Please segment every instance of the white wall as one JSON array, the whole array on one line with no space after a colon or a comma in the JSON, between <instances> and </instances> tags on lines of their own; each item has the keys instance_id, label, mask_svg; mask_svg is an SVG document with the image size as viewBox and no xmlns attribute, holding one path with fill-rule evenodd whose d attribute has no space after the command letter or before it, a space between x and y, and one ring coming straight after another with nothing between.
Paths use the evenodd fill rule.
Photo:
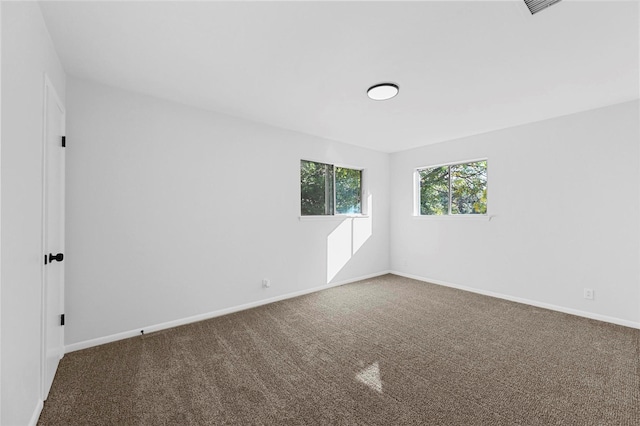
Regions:
<instances>
[{"instance_id":1,"label":"white wall","mask_svg":"<svg viewBox=\"0 0 640 426\"><path fill-rule=\"evenodd\" d=\"M65 92L65 75L54 49L37 3L33 2L2 2L2 82L1 225L1 268L2 298L1 304L2 346L1 385L2 425L27 425L39 411L41 394L41 272L43 257L41 234L43 98L44 73L48 74L58 93L63 97Z\"/></svg>"},{"instance_id":2,"label":"white wall","mask_svg":"<svg viewBox=\"0 0 640 426\"><path fill-rule=\"evenodd\" d=\"M424 147L390 155L391 195L391 269L404 274L442 283L468 287L474 290L518 299L634 326L640 326L640 285L639 280L640 230L638 218L640 214L639 113L638 101L609 107ZM414 169L418 167L488 157L488 206L492 221L421 219L412 217L413 200L412 179ZM595 289L595 300L584 300L584 287Z\"/></svg>"},{"instance_id":3,"label":"white wall","mask_svg":"<svg viewBox=\"0 0 640 426\"><path fill-rule=\"evenodd\" d=\"M0 308L1 310L2 298L1 294L2 284L2 249L1 251L2 246L1 241L2 241L1 218L2 194L1 162L2 156L2 114L1 101L0 104ZM1 93L2 81L1 75L2 63L2 2L0 2L0 99L2 99ZM2 371L2 316L0 311L0 381L1 383ZM0 383L0 423L2 420L2 387Z\"/></svg>"},{"instance_id":4,"label":"white wall","mask_svg":"<svg viewBox=\"0 0 640 426\"><path fill-rule=\"evenodd\" d=\"M66 345L76 349L86 342L155 325L327 285L328 267L332 284L388 270L388 155L209 112L80 80L69 78L67 96L67 170ZM349 220L299 220L299 159L309 159L364 167L369 177L368 188L374 209L370 219ZM272 279L271 289L261 288L262 277ZM352 255L351 245L362 246Z\"/></svg>"}]
</instances>

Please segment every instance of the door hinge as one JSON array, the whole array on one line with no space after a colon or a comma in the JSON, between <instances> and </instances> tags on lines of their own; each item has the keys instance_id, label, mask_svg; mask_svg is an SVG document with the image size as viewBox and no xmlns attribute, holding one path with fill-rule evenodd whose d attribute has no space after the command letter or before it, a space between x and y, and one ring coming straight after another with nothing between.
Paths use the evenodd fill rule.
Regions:
<instances>
[{"instance_id":1,"label":"door hinge","mask_svg":"<svg viewBox=\"0 0 640 426\"><path fill-rule=\"evenodd\" d=\"M48 262L51 263L55 260L55 261L62 262L64 258L64 254L62 253L58 253L55 255L54 256L51 252L48 257Z\"/></svg>"},{"instance_id":2,"label":"door hinge","mask_svg":"<svg viewBox=\"0 0 640 426\"><path fill-rule=\"evenodd\" d=\"M66 136L62 136L61 139L62 139L61 144L63 148L66 147Z\"/></svg>"},{"instance_id":3,"label":"door hinge","mask_svg":"<svg viewBox=\"0 0 640 426\"><path fill-rule=\"evenodd\" d=\"M63 326L65 325L65 314L61 314L60 319L60 325Z\"/></svg>"}]
</instances>

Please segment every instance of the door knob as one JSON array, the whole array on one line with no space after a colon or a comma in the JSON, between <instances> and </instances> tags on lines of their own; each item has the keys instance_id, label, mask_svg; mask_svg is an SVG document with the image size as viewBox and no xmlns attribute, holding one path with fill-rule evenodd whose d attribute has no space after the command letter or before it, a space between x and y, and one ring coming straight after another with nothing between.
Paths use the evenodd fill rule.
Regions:
<instances>
[{"instance_id":1,"label":"door knob","mask_svg":"<svg viewBox=\"0 0 640 426\"><path fill-rule=\"evenodd\" d=\"M54 255L50 253L48 259L50 264L53 260L60 262L63 261L64 256L63 253L59 253L55 255Z\"/></svg>"}]
</instances>

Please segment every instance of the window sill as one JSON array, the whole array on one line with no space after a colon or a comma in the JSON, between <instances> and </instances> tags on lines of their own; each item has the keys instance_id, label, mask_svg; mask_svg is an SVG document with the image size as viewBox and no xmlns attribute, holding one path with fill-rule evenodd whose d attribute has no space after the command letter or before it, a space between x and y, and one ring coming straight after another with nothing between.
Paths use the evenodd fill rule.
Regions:
<instances>
[{"instance_id":1,"label":"window sill","mask_svg":"<svg viewBox=\"0 0 640 426\"><path fill-rule=\"evenodd\" d=\"M418 220L425 220L429 221L433 220L456 221L491 221L496 215L413 215L412 218Z\"/></svg>"},{"instance_id":2,"label":"window sill","mask_svg":"<svg viewBox=\"0 0 640 426\"><path fill-rule=\"evenodd\" d=\"M299 221L335 221L347 219L361 219L369 218L369 215L324 215L312 216L309 215L305 216L299 216Z\"/></svg>"}]
</instances>

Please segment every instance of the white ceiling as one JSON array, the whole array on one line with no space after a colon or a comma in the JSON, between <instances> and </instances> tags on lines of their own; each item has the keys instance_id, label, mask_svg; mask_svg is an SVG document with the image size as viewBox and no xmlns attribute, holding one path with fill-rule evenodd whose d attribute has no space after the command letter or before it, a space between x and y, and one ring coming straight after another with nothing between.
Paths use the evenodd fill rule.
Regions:
<instances>
[{"instance_id":1,"label":"white ceiling","mask_svg":"<svg viewBox=\"0 0 640 426\"><path fill-rule=\"evenodd\" d=\"M43 2L40 6L63 65L70 75L260 122L386 152L392 152L639 98L639 3L631 1L563 1L536 15L530 15L523 1L518 1L334 2ZM388 101L370 101L365 94L368 86L385 81L396 82L401 88L398 96Z\"/></svg>"}]
</instances>

